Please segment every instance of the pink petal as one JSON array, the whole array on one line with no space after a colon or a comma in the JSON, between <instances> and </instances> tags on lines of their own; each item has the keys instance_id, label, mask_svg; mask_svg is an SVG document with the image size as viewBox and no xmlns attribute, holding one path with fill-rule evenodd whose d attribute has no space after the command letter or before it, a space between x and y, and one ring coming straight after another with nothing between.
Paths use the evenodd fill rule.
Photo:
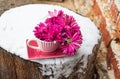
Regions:
<instances>
[{"instance_id":1,"label":"pink petal","mask_svg":"<svg viewBox=\"0 0 120 79\"><path fill-rule=\"evenodd\" d=\"M54 15L53 12L49 11L48 12L51 17L55 16Z\"/></svg>"},{"instance_id":2,"label":"pink petal","mask_svg":"<svg viewBox=\"0 0 120 79\"><path fill-rule=\"evenodd\" d=\"M73 55L74 53L74 47L71 45L69 45L68 48L68 55Z\"/></svg>"},{"instance_id":3,"label":"pink petal","mask_svg":"<svg viewBox=\"0 0 120 79\"><path fill-rule=\"evenodd\" d=\"M72 38L72 42L73 41L79 40L79 34L77 33L75 33Z\"/></svg>"},{"instance_id":4,"label":"pink petal","mask_svg":"<svg viewBox=\"0 0 120 79\"><path fill-rule=\"evenodd\" d=\"M58 10L54 9L54 15L57 16L57 11Z\"/></svg>"},{"instance_id":5,"label":"pink petal","mask_svg":"<svg viewBox=\"0 0 120 79\"><path fill-rule=\"evenodd\" d=\"M81 46L81 44L74 42L72 43L74 48L77 49Z\"/></svg>"}]
</instances>

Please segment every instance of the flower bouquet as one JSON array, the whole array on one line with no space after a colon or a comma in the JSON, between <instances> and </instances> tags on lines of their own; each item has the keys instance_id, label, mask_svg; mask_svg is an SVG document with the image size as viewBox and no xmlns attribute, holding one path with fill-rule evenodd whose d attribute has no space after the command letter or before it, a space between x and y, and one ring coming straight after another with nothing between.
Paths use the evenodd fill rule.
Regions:
<instances>
[{"instance_id":1,"label":"flower bouquet","mask_svg":"<svg viewBox=\"0 0 120 79\"><path fill-rule=\"evenodd\" d=\"M60 43L59 44L59 45L57 49L61 50L64 53L68 55L74 55L76 52L80 47L82 43L82 35L80 30L80 26L77 23L73 16L68 15L66 14L61 10L58 11L56 10L53 11L55 12L49 11L48 12L50 16L47 18L46 18L44 22L40 22L35 28L33 31L36 38L43 41L48 42Z\"/></svg>"}]
</instances>

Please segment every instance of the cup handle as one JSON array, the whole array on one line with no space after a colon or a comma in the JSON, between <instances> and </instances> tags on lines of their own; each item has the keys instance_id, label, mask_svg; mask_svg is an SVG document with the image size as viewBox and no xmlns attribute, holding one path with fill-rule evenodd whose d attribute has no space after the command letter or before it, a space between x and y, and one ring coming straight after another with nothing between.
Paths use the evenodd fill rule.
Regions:
<instances>
[{"instance_id":1,"label":"cup handle","mask_svg":"<svg viewBox=\"0 0 120 79\"><path fill-rule=\"evenodd\" d=\"M33 49L40 50L40 45L38 43L39 40L37 39L28 39L27 42L28 47L32 48ZM35 41L38 45L39 46L34 46L30 44L31 41Z\"/></svg>"}]
</instances>

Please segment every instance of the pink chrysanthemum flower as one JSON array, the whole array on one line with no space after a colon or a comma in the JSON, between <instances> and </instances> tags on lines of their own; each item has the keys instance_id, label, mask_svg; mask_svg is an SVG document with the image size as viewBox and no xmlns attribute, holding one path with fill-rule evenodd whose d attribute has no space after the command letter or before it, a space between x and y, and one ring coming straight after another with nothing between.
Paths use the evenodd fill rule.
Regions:
<instances>
[{"instance_id":1,"label":"pink chrysanthemum flower","mask_svg":"<svg viewBox=\"0 0 120 79\"><path fill-rule=\"evenodd\" d=\"M34 35L37 36L35 37L41 40L48 41L55 41L60 43L61 44L60 48L63 52L64 53L68 54L69 55L74 55L76 52L80 47L82 43L82 35L80 29L80 28L77 23L73 16L70 16L66 14L65 15L61 9L60 11L54 10L54 12L49 11L48 14L49 12L50 17L46 19L44 23L41 23L36 26L34 31Z\"/></svg>"},{"instance_id":2,"label":"pink chrysanthemum flower","mask_svg":"<svg viewBox=\"0 0 120 79\"><path fill-rule=\"evenodd\" d=\"M76 33L72 36L69 36L68 40L67 38L66 41L62 43L60 48L63 52L64 53L70 55L74 55L80 47L82 43L82 38L80 33Z\"/></svg>"}]
</instances>

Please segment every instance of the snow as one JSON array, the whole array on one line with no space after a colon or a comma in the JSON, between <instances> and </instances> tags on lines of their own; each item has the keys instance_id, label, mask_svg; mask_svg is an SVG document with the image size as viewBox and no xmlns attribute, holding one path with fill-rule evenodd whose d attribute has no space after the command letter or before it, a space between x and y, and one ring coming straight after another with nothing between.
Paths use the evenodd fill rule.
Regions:
<instances>
[{"instance_id":1,"label":"snow","mask_svg":"<svg viewBox=\"0 0 120 79\"><path fill-rule=\"evenodd\" d=\"M78 51L78 53L76 56L70 57L59 58L49 59L29 60L32 61L42 64L43 66L42 71L43 69L43 75L49 75L52 73L50 69L51 68L52 68L54 72L53 74L55 75L55 79L59 77L57 76L60 76L60 74L65 73L67 73L63 75L67 77L68 77L72 71L73 68L76 64L80 58L81 56L85 55L83 60L86 64L84 64L83 68L86 68L87 64L87 60L88 55L92 54L92 50L95 44L98 44L98 39L100 39L99 31L92 21L88 18L77 14L74 12L60 6L55 5L39 4L28 4L30 5L26 5L15 8L13 8L3 13L0 18L0 47L1 47L12 53L17 55L27 60L28 60L26 45L26 39L30 39L35 38L33 34L33 30L34 28L39 22L44 20L48 15L48 11L54 11L54 9L61 10L62 10L66 13L70 15L74 16L74 17L79 25L83 36L83 43L81 47ZM61 70L64 64L65 68L64 70ZM84 72L81 70L79 70L79 72ZM44 66L46 63L47 67ZM47 72L44 71L48 70L47 71ZM65 66L66 65L68 66Z\"/></svg>"}]
</instances>

